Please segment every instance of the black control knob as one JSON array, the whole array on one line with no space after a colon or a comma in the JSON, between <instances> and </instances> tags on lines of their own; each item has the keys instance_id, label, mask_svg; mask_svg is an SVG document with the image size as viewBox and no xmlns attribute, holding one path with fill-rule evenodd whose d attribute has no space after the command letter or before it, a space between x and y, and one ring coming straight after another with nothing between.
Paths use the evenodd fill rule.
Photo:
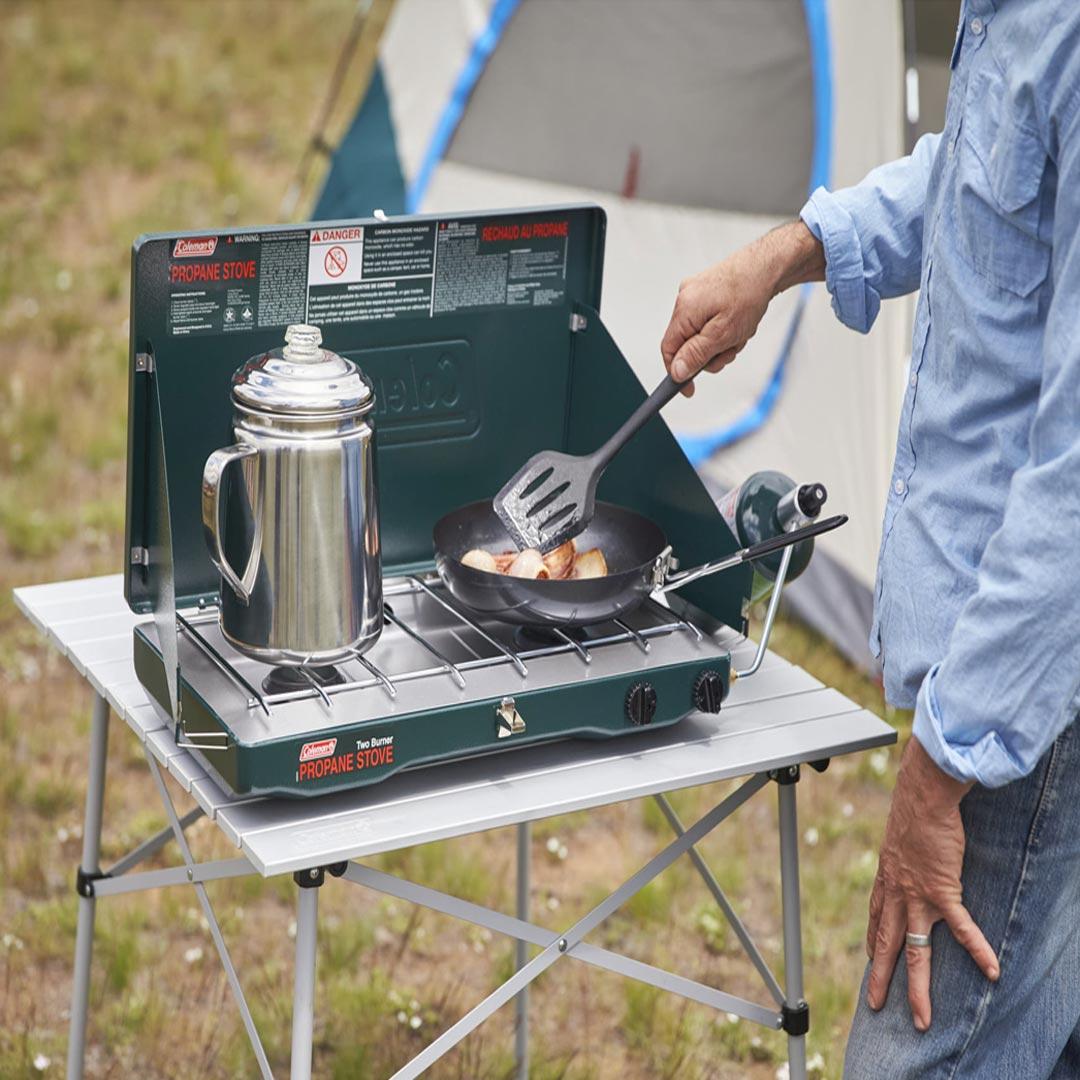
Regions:
<instances>
[{"instance_id":1,"label":"black control knob","mask_svg":"<svg viewBox=\"0 0 1080 1080\"><path fill-rule=\"evenodd\" d=\"M699 673L693 685L692 694L692 702L695 709L706 713L715 714L720 712L725 691L724 680L720 673L713 669L705 669Z\"/></svg>"},{"instance_id":2,"label":"black control knob","mask_svg":"<svg viewBox=\"0 0 1080 1080\"><path fill-rule=\"evenodd\" d=\"M625 707L626 716L630 723L637 726L644 726L650 724L655 717L657 706L657 695L654 687L649 682L638 682L631 686L626 696Z\"/></svg>"}]
</instances>

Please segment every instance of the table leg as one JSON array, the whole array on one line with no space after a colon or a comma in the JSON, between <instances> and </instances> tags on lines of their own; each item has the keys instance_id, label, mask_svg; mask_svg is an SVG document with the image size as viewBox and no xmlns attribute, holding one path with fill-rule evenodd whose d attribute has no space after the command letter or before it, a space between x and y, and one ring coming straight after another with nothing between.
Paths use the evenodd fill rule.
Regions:
<instances>
[{"instance_id":1,"label":"table leg","mask_svg":"<svg viewBox=\"0 0 1080 1080\"><path fill-rule=\"evenodd\" d=\"M94 896L79 895L78 900L78 916L68 1044L67 1080L82 1080L84 1064L90 975L96 903ZM101 694L95 694L92 714L87 792L83 830L83 845L80 867L84 875L96 875L100 869L100 852L107 746L109 706Z\"/></svg>"},{"instance_id":2,"label":"table leg","mask_svg":"<svg viewBox=\"0 0 1080 1080\"><path fill-rule=\"evenodd\" d=\"M516 917L523 922L530 922L530 864L531 826L529 822L522 822L517 827L517 872ZM529 1080L529 988L527 984L519 993L516 999L515 1054L518 1080ZM528 961L528 947L525 941L519 939L515 945L516 970L523 968Z\"/></svg>"},{"instance_id":3,"label":"table leg","mask_svg":"<svg viewBox=\"0 0 1080 1080\"><path fill-rule=\"evenodd\" d=\"M796 786L794 782L778 782L783 932L785 1008L789 1010L805 1010L801 927ZM788 1034L788 1049L790 1080L806 1080L806 1034Z\"/></svg>"},{"instance_id":4,"label":"table leg","mask_svg":"<svg viewBox=\"0 0 1080 1080\"><path fill-rule=\"evenodd\" d=\"M310 1080L312 1063L318 898L319 887L299 887L298 892L297 923L295 957L295 975L291 1054L291 1080Z\"/></svg>"}]
</instances>

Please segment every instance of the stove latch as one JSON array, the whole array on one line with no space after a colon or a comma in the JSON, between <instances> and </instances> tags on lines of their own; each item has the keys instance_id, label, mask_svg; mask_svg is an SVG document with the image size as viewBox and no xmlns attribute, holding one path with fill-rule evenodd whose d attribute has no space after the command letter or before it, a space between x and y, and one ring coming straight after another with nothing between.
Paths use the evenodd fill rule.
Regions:
<instances>
[{"instance_id":1,"label":"stove latch","mask_svg":"<svg viewBox=\"0 0 1080 1080\"><path fill-rule=\"evenodd\" d=\"M524 733L526 729L525 721L517 710L514 697L504 697L496 710L496 732L498 739L507 738L516 734Z\"/></svg>"}]
</instances>

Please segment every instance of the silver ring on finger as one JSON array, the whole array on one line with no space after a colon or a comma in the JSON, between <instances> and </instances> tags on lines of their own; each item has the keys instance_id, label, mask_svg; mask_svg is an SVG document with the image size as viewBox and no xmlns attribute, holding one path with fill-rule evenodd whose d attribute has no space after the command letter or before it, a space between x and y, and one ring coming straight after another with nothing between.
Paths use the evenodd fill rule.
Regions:
<instances>
[{"instance_id":1,"label":"silver ring on finger","mask_svg":"<svg viewBox=\"0 0 1080 1080\"><path fill-rule=\"evenodd\" d=\"M930 947L931 943L931 937L929 933L917 933L907 932L905 936L907 946L922 947Z\"/></svg>"}]
</instances>

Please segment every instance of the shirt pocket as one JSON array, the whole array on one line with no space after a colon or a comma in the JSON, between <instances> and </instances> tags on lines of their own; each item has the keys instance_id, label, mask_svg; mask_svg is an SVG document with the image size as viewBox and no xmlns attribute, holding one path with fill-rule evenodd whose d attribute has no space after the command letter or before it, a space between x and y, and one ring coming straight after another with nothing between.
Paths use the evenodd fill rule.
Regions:
<instances>
[{"instance_id":1,"label":"shirt pocket","mask_svg":"<svg viewBox=\"0 0 1080 1080\"><path fill-rule=\"evenodd\" d=\"M973 268L996 285L1023 297L1031 294L1046 278L1050 264L1051 246L1039 238L1043 208L1043 180L1048 159L1040 137L1031 121L1010 98L1003 74L983 69L973 73L966 96L957 181L957 213L960 249Z\"/></svg>"}]
</instances>

